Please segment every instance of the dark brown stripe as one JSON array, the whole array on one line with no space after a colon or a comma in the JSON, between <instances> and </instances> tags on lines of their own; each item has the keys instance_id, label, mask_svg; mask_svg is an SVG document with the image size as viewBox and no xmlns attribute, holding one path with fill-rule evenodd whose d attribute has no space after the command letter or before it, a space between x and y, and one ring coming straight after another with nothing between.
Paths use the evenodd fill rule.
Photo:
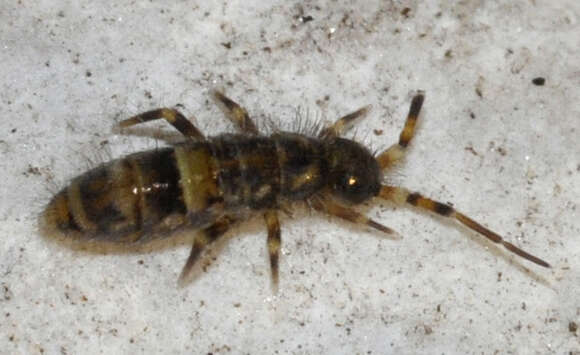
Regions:
<instances>
[{"instance_id":1,"label":"dark brown stripe","mask_svg":"<svg viewBox=\"0 0 580 355\"><path fill-rule=\"evenodd\" d=\"M77 232L82 232L81 228L74 219L70 211L70 207L68 203L68 197L66 189L60 192L55 196L47 208L52 210L49 212L51 215L52 221L47 221L50 223L55 223L57 229L63 232L68 232L72 231Z\"/></svg>"},{"instance_id":2,"label":"dark brown stripe","mask_svg":"<svg viewBox=\"0 0 580 355\"><path fill-rule=\"evenodd\" d=\"M406 202L414 206L417 206L418 202L419 199L423 197L418 193L412 193L410 194L409 194L406 200Z\"/></svg>"},{"instance_id":3,"label":"dark brown stripe","mask_svg":"<svg viewBox=\"0 0 580 355\"><path fill-rule=\"evenodd\" d=\"M147 224L157 223L167 216L174 213L183 214L187 211L182 198L182 191L179 183L180 177L176 162L173 148L165 148L134 156L135 162L139 167L144 179L144 185L142 189L145 199L145 203L143 209L147 210L149 216L152 220L143 222Z\"/></svg>"},{"instance_id":4,"label":"dark brown stripe","mask_svg":"<svg viewBox=\"0 0 580 355\"><path fill-rule=\"evenodd\" d=\"M418 116L424 101L424 93L423 95L422 93L415 96L412 101L408 116L413 117L414 117L415 120Z\"/></svg>"},{"instance_id":5,"label":"dark brown stripe","mask_svg":"<svg viewBox=\"0 0 580 355\"><path fill-rule=\"evenodd\" d=\"M132 203L133 220L131 224L135 225L135 230L142 230L143 222L143 218L141 200L141 189L137 182L136 174L138 167L136 162L131 161L131 163L128 158L121 161L122 168L124 172L128 172L129 176L126 176L130 180L120 182L121 186L118 188L126 190L119 194L119 198L123 198L130 199ZM128 186L129 189L137 189L138 193L136 194L132 191L126 191Z\"/></svg>"},{"instance_id":6,"label":"dark brown stripe","mask_svg":"<svg viewBox=\"0 0 580 355\"><path fill-rule=\"evenodd\" d=\"M454 211L454 210L451 206L434 201L433 200L434 206L434 212L444 216L448 216L452 214Z\"/></svg>"},{"instance_id":7,"label":"dark brown stripe","mask_svg":"<svg viewBox=\"0 0 580 355\"><path fill-rule=\"evenodd\" d=\"M158 119L163 118L163 110L165 109L157 109L149 111L140 114L134 118L138 118L141 122L146 122Z\"/></svg>"},{"instance_id":8,"label":"dark brown stripe","mask_svg":"<svg viewBox=\"0 0 580 355\"><path fill-rule=\"evenodd\" d=\"M301 135L289 133L281 133L272 136L277 148L277 156L282 157L279 162L280 180L280 194L284 197L293 200L300 200L310 196L321 188L328 173L328 168L324 155L324 151L320 140L309 138ZM296 181L306 174L312 174L311 179L307 182L296 185Z\"/></svg>"},{"instance_id":9,"label":"dark brown stripe","mask_svg":"<svg viewBox=\"0 0 580 355\"><path fill-rule=\"evenodd\" d=\"M232 100L227 97L220 92L219 91L215 91L214 94L217 99L225 105L228 110L232 111L236 108L240 106Z\"/></svg>"},{"instance_id":10,"label":"dark brown stripe","mask_svg":"<svg viewBox=\"0 0 580 355\"><path fill-rule=\"evenodd\" d=\"M175 111L175 120L172 124L178 131L185 135L189 137L203 137L203 134L184 116L180 112Z\"/></svg>"},{"instance_id":11,"label":"dark brown stripe","mask_svg":"<svg viewBox=\"0 0 580 355\"><path fill-rule=\"evenodd\" d=\"M109 227L111 223L119 220L119 212L112 206L114 197L113 194L113 184L109 173L110 165L102 165L82 175L78 180L80 202L83 207L84 213L88 222L93 223L96 227L96 234L109 232Z\"/></svg>"}]
</instances>

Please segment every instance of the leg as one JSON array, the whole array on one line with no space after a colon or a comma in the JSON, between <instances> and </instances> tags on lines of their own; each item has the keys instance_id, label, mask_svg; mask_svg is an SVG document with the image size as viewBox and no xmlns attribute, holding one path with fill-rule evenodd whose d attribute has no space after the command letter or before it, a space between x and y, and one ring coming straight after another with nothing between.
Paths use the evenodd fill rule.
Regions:
<instances>
[{"instance_id":1,"label":"leg","mask_svg":"<svg viewBox=\"0 0 580 355\"><path fill-rule=\"evenodd\" d=\"M344 133L355 120L365 115L370 111L371 107L372 106L368 105L356 111L346 115L337 120L332 126L325 128L320 132L319 137L322 138L330 138L337 137Z\"/></svg>"},{"instance_id":2,"label":"leg","mask_svg":"<svg viewBox=\"0 0 580 355\"><path fill-rule=\"evenodd\" d=\"M279 279L279 256L281 245L281 234L277 211L273 210L265 212L264 216L268 231L267 243L269 255L271 271L272 286L276 293L278 289Z\"/></svg>"},{"instance_id":3,"label":"leg","mask_svg":"<svg viewBox=\"0 0 580 355\"><path fill-rule=\"evenodd\" d=\"M450 206L424 197L417 193L412 193L406 189L400 187L388 186L383 186L379 195L382 198L398 203L407 203L416 207L433 212L446 217L452 218L471 229L479 233L495 243L503 245L507 250L543 267L551 267L548 263L528 253L503 239L502 237L459 212Z\"/></svg>"},{"instance_id":4,"label":"leg","mask_svg":"<svg viewBox=\"0 0 580 355\"><path fill-rule=\"evenodd\" d=\"M314 199L310 201L313 208L317 210L353 223L358 224L366 225L387 234L394 234L395 232L391 229L363 215L352 209L340 205L330 200Z\"/></svg>"},{"instance_id":5,"label":"leg","mask_svg":"<svg viewBox=\"0 0 580 355\"><path fill-rule=\"evenodd\" d=\"M221 104L226 115L237 127L240 131L247 133L255 134L259 134L259 133L255 124L248 115L247 111L238 104L229 98L225 96L222 92L216 90L213 93L214 98Z\"/></svg>"},{"instance_id":6,"label":"leg","mask_svg":"<svg viewBox=\"0 0 580 355\"><path fill-rule=\"evenodd\" d=\"M195 237L193 245L186 263L183 268L179 278L179 284L184 284L204 248L215 241L225 233L226 233L235 220L227 216L224 216L219 219L212 225L198 232L198 233Z\"/></svg>"},{"instance_id":7,"label":"leg","mask_svg":"<svg viewBox=\"0 0 580 355\"><path fill-rule=\"evenodd\" d=\"M418 117L424 100L424 93L420 90L419 93L413 98L407 118L403 130L401 131L398 143L393 145L385 151L378 155L377 159L381 168L384 169L401 159L404 155L405 148L406 148L414 135L416 123Z\"/></svg>"},{"instance_id":8,"label":"leg","mask_svg":"<svg viewBox=\"0 0 580 355\"><path fill-rule=\"evenodd\" d=\"M154 120L160 119L164 119L185 136L198 139L204 139L203 134L188 120L178 111L174 109L162 108L143 113L122 121L118 124L120 128L124 128Z\"/></svg>"}]
</instances>

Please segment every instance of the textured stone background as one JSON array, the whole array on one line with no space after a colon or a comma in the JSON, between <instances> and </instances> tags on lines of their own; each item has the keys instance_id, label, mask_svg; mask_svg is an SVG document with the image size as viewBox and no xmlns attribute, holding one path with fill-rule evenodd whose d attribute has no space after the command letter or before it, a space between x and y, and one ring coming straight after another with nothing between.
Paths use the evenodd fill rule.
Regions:
<instances>
[{"instance_id":1,"label":"textured stone background","mask_svg":"<svg viewBox=\"0 0 580 355\"><path fill-rule=\"evenodd\" d=\"M573 1L448 2L374 1L263 2L259 1L201 2L120 1L112 5L82 1L4 2L0 5L0 240L0 353L124 353L303 354L464 353L579 354L580 286L580 127L580 3ZM184 113L196 116L199 127L210 135L233 129L209 98L208 91L218 86L245 105L257 121L271 120L282 127L292 127L299 110L301 117L329 121L369 103L374 111L356 128L356 138L376 150L396 141L413 92L421 88L428 94L418 131L405 164L388 175L390 180L454 205L525 249L551 262L554 268L544 270L490 245L472 232L436 217L378 201L365 209L367 214L399 231L404 240L392 242L374 233L300 209L290 218L284 218L280 293L275 297L270 288L264 228L259 218L237 229L204 260L211 264L189 287L176 288L177 277L190 248L187 237L134 252L90 252L68 248L39 237L35 218L54 191L65 185L70 178L103 160L166 143L147 135L176 137L165 124L153 124L134 135L119 135L110 129L116 121L154 107L179 105ZM537 76L546 78L544 87L531 83Z\"/></svg>"}]
</instances>

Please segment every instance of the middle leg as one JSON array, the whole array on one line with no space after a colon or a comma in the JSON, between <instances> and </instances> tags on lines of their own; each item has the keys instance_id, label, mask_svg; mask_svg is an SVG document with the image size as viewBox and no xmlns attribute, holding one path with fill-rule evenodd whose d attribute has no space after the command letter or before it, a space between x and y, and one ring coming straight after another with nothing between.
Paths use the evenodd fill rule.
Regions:
<instances>
[{"instance_id":1,"label":"middle leg","mask_svg":"<svg viewBox=\"0 0 580 355\"><path fill-rule=\"evenodd\" d=\"M323 129L319 134L319 138L332 138L337 137L344 133L350 126L355 120L366 115L370 110L372 106L368 105L356 111L346 115L338 119L334 124L329 127Z\"/></svg>"},{"instance_id":2,"label":"middle leg","mask_svg":"<svg viewBox=\"0 0 580 355\"><path fill-rule=\"evenodd\" d=\"M249 116L246 110L237 103L223 94L222 92L215 90L213 93L214 98L220 103L226 115L237 127L237 128L243 132L258 135L259 133L257 128L255 124Z\"/></svg>"}]
</instances>

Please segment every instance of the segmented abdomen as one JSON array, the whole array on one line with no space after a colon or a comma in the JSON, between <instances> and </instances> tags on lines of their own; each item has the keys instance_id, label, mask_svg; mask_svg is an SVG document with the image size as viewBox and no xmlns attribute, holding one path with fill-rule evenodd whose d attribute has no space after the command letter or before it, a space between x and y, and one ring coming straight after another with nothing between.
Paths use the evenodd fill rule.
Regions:
<instances>
[{"instance_id":1,"label":"segmented abdomen","mask_svg":"<svg viewBox=\"0 0 580 355\"><path fill-rule=\"evenodd\" d=\"M324 172L321 143L317 140L300 135L283 133L268 137L249 137L241 135L222 135L207 141L188 142L172 147L137 153L102 165L72 180L71 184L53 197L43 214L43 231L49 235L61 235L81 239L97 239L131 243L168 235L179 228L201 228L209 225L224 214L234 215L245 209L262 210L277 207L280 198L293 200L305 198L318 190L321 184L321 176Z\"/></svg>"}]
</instances>

